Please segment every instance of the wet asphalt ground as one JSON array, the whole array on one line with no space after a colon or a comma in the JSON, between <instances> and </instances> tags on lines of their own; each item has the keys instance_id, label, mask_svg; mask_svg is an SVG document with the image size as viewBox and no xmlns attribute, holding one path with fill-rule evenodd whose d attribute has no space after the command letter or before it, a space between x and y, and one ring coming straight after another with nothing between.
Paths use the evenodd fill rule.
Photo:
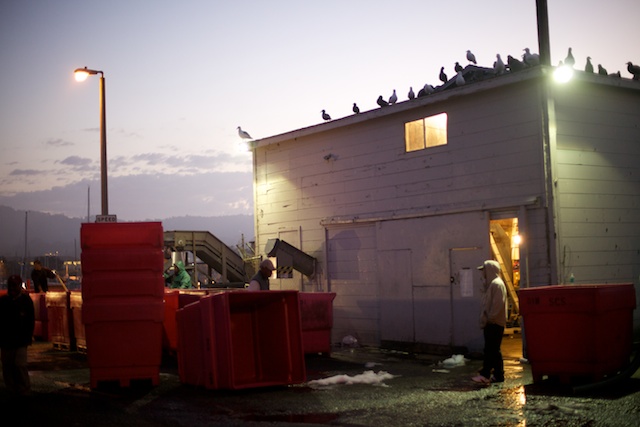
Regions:
<instances>
[{"instance_id":1,"label":"wet asphalt ground","mask_svg":"<svg viewBox=\"0 0 640 427\"><path fill-rule=\"evenodd\" d=\"M469 380L481 368L481 359L466 359L464 365L450 368L441 365L448 356L413 354L375 348L335 348L330 355L306 355L307 383L297 385L239 390L209 390L180 383L176 358L165 354L160 370L160 384L153 387L149 381L132 382L131 386L122 388L115 384L105 383L94 389L90 389L89 368L85 354L57 349L49 342L37 342L28 350L32 392L27 396L15 398L0 384L0 412L4 420L15 419L10 425L41 426L308 426L319 425L358 426L640 426L640 372L612 386L576 394L572 386L549 379L533 384L530 366L521 362L522 345L519 333L505 336L502 347L506 374L506 382L483 386ZM394 376L377 385L367 384L316 386L312 381L345 374L352 378L369 370Z\"/></svg>"}]
</instances>

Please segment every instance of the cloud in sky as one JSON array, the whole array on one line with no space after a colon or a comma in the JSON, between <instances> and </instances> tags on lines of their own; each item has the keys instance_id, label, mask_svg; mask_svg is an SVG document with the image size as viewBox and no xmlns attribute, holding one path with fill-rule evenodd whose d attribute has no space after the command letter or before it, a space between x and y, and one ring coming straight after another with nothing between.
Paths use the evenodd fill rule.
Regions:
<instances>
[{"instance_id":1,"label":"cloud in sky","mask_svg":"<svg viewBox=\"0 0 640 427\"><path fill-rule=\"evenodd\" d=\"M229 172L223 173L209 172L190 175L182 175L158 173L113 177L108 180L109 213L118 215L119 220L138 221L149 219L161 219L183 215L204 216L216 216L242 214L253 215L253 203L252 176L251 172ZM5 205L17 210L31 210L82 218L86 217L89 208L92 216L101 212L101 187L99 179L83 181L42 191L29 192L6 196L0 195L0 205Z\"/></svg>"}]
</instances>

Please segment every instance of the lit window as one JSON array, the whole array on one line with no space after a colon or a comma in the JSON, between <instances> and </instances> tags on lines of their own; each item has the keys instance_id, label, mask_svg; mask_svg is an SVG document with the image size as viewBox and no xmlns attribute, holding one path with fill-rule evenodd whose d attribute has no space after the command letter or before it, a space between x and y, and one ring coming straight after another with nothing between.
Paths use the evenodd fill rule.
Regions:
<instances>
[{"instance_id":1,"label":"lit window","mask_svg":"<svg viewBox=\"0 0 640 427\"><path fill-rule=\"evenodd\" d=\"M423 149L447 144L447 113L441 113L436 115L410 122L405 123L405 137L406 151L409 152Z\"/></svg>"}]
</instances>

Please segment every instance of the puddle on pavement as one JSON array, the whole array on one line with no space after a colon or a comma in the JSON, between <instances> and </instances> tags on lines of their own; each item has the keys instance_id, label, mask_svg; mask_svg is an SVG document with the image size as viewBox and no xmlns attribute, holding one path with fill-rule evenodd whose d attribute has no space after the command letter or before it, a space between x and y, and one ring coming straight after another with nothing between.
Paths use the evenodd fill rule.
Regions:
<instances>
[{"instance_id":1,"label":"puddle on pavement","mask_svg":"<svg viewBox=\"0 0 640 427\"><path fill-rule=\"evenodd\" d=\"M322 413L317 413L315 414L289 414L267 415L251 415L239 418L244 421L267 422L275 423L276 422L301 423L314 424L327 424L338 419L339 415L338 414Z\"/></svg>"}]
</instances>

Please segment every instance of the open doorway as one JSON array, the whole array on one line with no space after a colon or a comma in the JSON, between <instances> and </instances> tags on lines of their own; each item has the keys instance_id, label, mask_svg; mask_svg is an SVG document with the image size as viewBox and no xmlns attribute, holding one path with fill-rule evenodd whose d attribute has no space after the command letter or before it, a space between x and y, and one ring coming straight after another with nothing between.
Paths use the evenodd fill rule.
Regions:
<instances>
[{"instance_id":1,"label":"open doorway","mask_svg":"<svg viewBox=\"0 0 640 427\"><path fill-rule=\"evenodd\" d=\"M514 217L506 218L494 219L490 221L490 240L492 257L500 264L504 282L507 288L507 292L509 305L509 310L507 318L507 327L519 327L519 302L517 293L520 285L520 237L518 229L518 218Z\"/></svg>"}]
</instances>

